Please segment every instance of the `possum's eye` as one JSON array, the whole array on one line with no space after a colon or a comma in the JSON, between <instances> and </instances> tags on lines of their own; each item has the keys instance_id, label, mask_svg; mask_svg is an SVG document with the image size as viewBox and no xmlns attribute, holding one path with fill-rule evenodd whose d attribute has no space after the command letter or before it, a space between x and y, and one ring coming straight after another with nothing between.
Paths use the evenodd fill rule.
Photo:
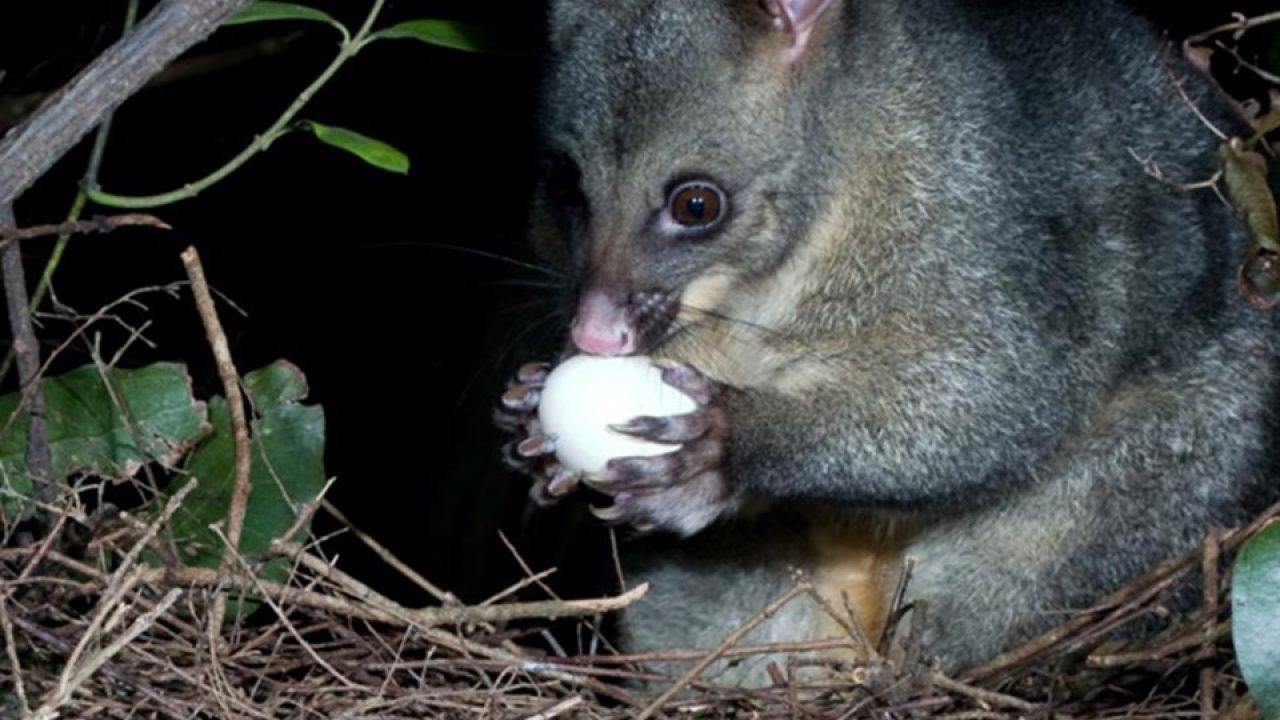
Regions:
<instances>
[{"instance_id":1,"label":"possum's eye","mask_svg":"<svg viewBox=\"0 0 1280 720\"><path fill-rule=\"evenodd\" d=\"M682 184L674 188L669 196L667 211L671 219L680 226L693 229L705 229L719 222L723 217L726 205L725 195L721 189L706 181L690 181Z\"/></svg>"}]
</instances>

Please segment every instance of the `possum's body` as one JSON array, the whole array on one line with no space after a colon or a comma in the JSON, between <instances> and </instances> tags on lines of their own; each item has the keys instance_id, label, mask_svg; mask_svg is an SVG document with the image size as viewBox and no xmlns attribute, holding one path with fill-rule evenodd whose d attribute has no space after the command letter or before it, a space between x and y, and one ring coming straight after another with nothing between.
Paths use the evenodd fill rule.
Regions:
<instances>
[{"instance_id":1,"label":"possum's body","mask_svg":"<svg viewBox=\"0 0 1280 720\"><path fill-rule=\"evenodd\" d=\"M697 418L649 423L644 432L686 442L675 461L624 464L594 484L615 498L608 518L687 534L639 552L628 577L654 587L622 620L629 650L714 645L792 585L791 567L806 570L838 608L846 592L875 632L904 556L916 561L907 597L927 601L929 647L951 668L972 665L1056 622L1163 558L1195 544L1211 526L1231 526L1279 494L1270 471L1276 340L1273 318L1242 303L1232 286L1243 243L1240 229L1213 193L1180 192L1144 172L1143 159L1158 163L1168 178L1190 182L1212 176L1215 140L1175 92L1152 29L1114 0L1041 2L938 0L793 0L761 6L754 0L554 0L545 125L552 168L535 209L540 244L581 281L573 339L584 350L606 354L648 352L696 367L681 378L701 395ZM798 599L748 640L792 640L842 634L809 601ZM731 681L766 683L762 662L725 668Z\"/></svg>"}]
</instances>

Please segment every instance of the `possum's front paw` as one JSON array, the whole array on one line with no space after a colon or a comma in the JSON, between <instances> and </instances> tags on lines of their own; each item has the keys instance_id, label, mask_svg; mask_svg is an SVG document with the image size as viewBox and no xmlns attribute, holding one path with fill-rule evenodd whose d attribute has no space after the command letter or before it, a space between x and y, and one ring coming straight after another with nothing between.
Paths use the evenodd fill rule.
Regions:
<instances>
[{"instance_id":1,"label":"possum's front paw","mask_svg":"<svg viewBox=\"0 0 1280 720\"><path fill-rule=\"evenodd\" d=\"M579 475L563 468L554 457L554 441L544 434L537 416L537 410L542 390L552 366L546 363L529 363L522 366L501 397L493 418L498 427L513 434L514 438L503 446L503 460L510 468L528 475L535 480L529 494L539 504L545 506L552 505L578 488Z\"/></svg>"},{"instance_id":2,"label":"possum's front paw","mask_svg":"<svg viewBox=\"0 0 1280 720\"><path fill-rule=\"evenodd\" d=\"M662 417L642 416L633 419L616 430L647 441L682 445L679 449L667 454L610 459L604 472L588 475L583 479L589 486L612 497L612 504L604 508L592 508L592 512L603 520L631 525L643 529L659 528L689 535L701 530L738 503L725 480L722 467L728 438L728 416L721 403L724 388L689 365L661 360L663 381L695 400L697 407L692 413Z\"/></svg>"}]
</instances>

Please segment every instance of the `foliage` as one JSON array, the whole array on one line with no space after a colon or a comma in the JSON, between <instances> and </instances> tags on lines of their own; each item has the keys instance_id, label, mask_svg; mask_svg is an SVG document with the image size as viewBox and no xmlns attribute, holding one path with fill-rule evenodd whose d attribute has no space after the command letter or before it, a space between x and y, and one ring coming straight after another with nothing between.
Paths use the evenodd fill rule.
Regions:
<instances>
[{"instance_id":1,"label":"foliage","mask_svg":"<svg viewBox=\"0 0 1280 720\"><path fill-rule=\"evenodd\" d=\"M46 405L46 435L51 449L51 473L54 479L86 474L121 481L135 475L142 466L153 463L172 468L209 430L205 405L192 397L190 380L184 367L174 364L159 364L137 370L103 369L87 365L60 377L43 379L40 386ZM12 520L31 515L32 477L25 458L28 421L26 414L19 412L21 392L0 397L0 417L5 425L0 430L0 480L5 484L0 500L0 517Z\"/></svg>"},{"instance_id":2,"label":"foliage","mask_svg":"<svg viewBox=\"0 0 1280 720\"><path fill-rule=\"evenodd\" d=\"M1280 718L1280 524L1273 524L1245 544L1238 556L1232 580L1233 615L1233 641L1241 669L1256 703L1266 718Z\"/></svg>"}]
</instances>

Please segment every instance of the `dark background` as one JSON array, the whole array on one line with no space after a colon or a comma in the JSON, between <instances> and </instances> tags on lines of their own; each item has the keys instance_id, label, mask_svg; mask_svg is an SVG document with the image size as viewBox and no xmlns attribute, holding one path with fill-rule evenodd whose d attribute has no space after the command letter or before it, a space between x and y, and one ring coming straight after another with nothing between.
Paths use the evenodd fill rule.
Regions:
<instances>
[{"instance_id":1,"label":"dark background","mask_svg":"<svg viewBox=\"0 0 1280 720\"><path fill-rule=\"evenodd\" d=\"M286 137L230 178L196 199L153 211L175 227L173 231L133 230L75 239L56 280L58 299L88 313L131 289L184 279L178 253L190 243L199 247L211 282L246 311L243 317L221 308L242 373L283 357L303 368L328 420L328 472L339 479L329 497L355 521L437 583L473 601L508 585L519 571L496 535L503 527L537 570L556 563L565 593L600 592L609 541L573 504L522 521L526 483L500 469L489 414L504 379L520 360L539 356L558 343L566 319L553 316L557 297L545 274L499 258L530 261L523 244L524 210L533 166L534 103L544 3L531 0L389 1L379 25L426 16L485 22L502 36L504 51L486 56L432 48L412 41L380 42L356 57L301 115L365 133L400 147L414 162L408 177L385 173L302 135ZM282 52L244 57L221 70L145 89L118 112L100 179L107 192L147 194L171 189L217 168L271 122L336 53L337 35L319 24L271 23L223 29L191 54L198 57L252 47L267 39L288 40ZM27 101L57 87L119 35L125 0L11 0L0 6L0 128L14 121ZM176 359L188 363L202 397L221 393L190 297L149 297L154 349L135 345L126 365ZM60 221L68 210L89 154L84 142L16 205L19 225ZM1271 10L1275 0L1189 11L1161 1L1144 4L1176 35L1222 22L1233 11ZM408 602L425 600L354 541L340 536L329 543L346 565ZM369 0L312 2L356 27L368 11ZM29 279L37 277L52 241L25 242ZM86 347L77 344L61 357L55 372L87 362ZM57 343L69 326L52 320L39 331L47 343ZM105 348L120 344L122 332L103 327ZM337 526L322 515L316 527L323 535Z\"/></svg>"}]
</instances>

